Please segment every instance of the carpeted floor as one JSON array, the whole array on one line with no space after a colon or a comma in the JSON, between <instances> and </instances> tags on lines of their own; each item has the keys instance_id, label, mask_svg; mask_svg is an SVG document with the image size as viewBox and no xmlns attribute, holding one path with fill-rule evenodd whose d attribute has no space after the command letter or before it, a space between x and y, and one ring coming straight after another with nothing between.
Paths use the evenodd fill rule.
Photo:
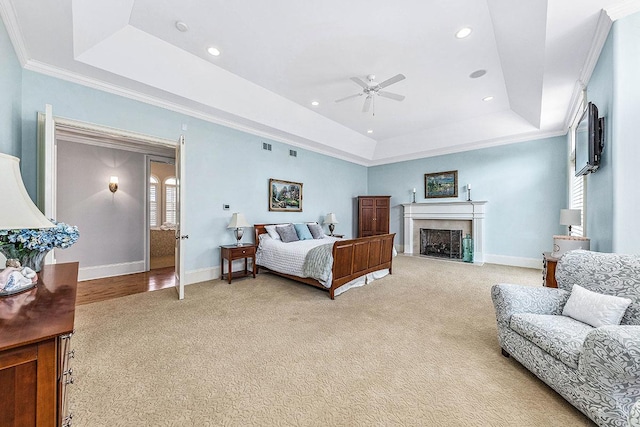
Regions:
<instances>
[{"instance_id":1,"label":"carpeted floor","mask_svg":"<svg viewBox=\"0 0 640 427\"><path fill-rule=\"evenodd\" d=\"M69 390L74 426L520 426L589 426L594 424L512 359L501 357L489 287L501 281L541 286L541 271L493 265L481 266L398 255L394 262L394 274L364 287L348 291L331 301L326 292L267 274L228 283L219 280L187 286L185 300L177 302L173 288L78 307L76 317L74 384Z\"/></svg>"}]
</instances>

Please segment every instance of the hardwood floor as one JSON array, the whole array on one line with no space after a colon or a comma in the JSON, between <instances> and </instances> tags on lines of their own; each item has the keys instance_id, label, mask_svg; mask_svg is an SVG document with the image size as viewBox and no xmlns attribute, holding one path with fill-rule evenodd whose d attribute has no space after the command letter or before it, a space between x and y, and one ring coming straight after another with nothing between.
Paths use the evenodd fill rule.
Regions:
<instances>
[{"instance_id":1,"label":"hardwood floor","mask_svg":"<svg viewBox=\"0 0 640 427\"><path fill-rule=\"evenodd\" d=\"M139 273L107 278L79 282L77 289L76 304L79 305L106 300L143 292L152 291L174 286L174 267L168 267L166 268L154 269L144 273Z\"/></svg>"}]
</instances>

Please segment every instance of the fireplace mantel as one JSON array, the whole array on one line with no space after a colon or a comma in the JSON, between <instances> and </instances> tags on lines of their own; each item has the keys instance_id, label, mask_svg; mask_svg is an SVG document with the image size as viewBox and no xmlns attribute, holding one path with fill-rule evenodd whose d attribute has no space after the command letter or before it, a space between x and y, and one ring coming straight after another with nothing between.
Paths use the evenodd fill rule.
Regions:
<instances>
[{"instance_id":1,"label":"fireplace mantel","mask_svg":"<svg viewBox=\"0 0 640 427\"><path fill-rule=\"evenodd\" d=\"M415 220L467 220L472 222L472 237L474 241L474 263L480 264L484 263L484 232L485 206L487 201L465 201L463 202L445 202L417 203L403 204L404 210L404 253L409 254L413 254L414 243L413 240Z\"/></svg>"}]
</instances>

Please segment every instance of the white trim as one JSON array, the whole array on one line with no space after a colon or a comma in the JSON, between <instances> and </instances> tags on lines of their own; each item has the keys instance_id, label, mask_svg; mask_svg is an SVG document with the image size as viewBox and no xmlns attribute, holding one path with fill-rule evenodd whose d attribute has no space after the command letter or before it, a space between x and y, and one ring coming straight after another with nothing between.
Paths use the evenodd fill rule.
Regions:
<instances>
[{"instance_id":1,"label":"white trim","mask_svg":"<svg viewBox=\"0 0 640 427\"><path fill-rule=\"evenodd\" d=\"M612 19L609 16L603 9L599 16L593 39L584 65L581 71L579 81L586 83L589 81L597 63L613 23Z\"/></svg>"},{"instance_id":2,"label":"white trim","mask_svg":"<svg viewBox=\"0 0 640 427\"><path fill-rule=\"evenodd\" d=\"M29 55L26 48L26 45L22 36L22 31L20 31L16 13L11 1L5 0L0 0L0 16L5 25L7 32L12 43L18 59L22 67L25 67L29 60Z\"/></svg>"},{"instance_id":3,"label":"white trim","mask_svg":"<svg viewBox=\"0 0 640 427\"><path fill-rule=\"evenodd\" d=\"M623 18L636 12L640 11L640 0L627 0L606 8L606 11L613 21Z\"/></svg>"},{"instance_id":4,"label":"white trim","mask_svg":"<svg viewBox=\"0 0 640 427\"><path fill-rule=\"evenodd\" d=\"M171 102L138 92L120 87L46 64L35 60L29 60L23 65L25 69L109 93L179 113L261 137L291 145L307 150L364 166L368 166L367 160L355 155L347 155L330 150L326 150L311 146L293 139L247 125L238 123L209 114Z\"/></svg>"},{"instance_id":5,"label":"white trim","mask_svg":"<svg viewBox=\"0 0 640 427\"><path fill-rule=\"evenodd\" d=\"M485 254L485 263L512 266L518 267L538 269L542 269L542 258L534 258L518 257L499 255Z\"/></svg>"},{"instance_id":6,"label":"white trim","mask_svg":"<svg viewBox=\"0 0 640 427\"><path fill-rule=\"evenodd\" d=\"M194 270L186 272L185 277L185 285L188 285L207 281L216 280L220 280L220 266L216 266L218 267L213 267Z\"/></svg>"},{"instance_id":7,"label":"white trim","mask_svg":"<svg viewBox=\"0 0 640 427\"><path fill-rule=\"evenodd\" d=\"M131 262L120 263L79 268L78 277L78 281L92 280L94 279L118 276L127 274L140 273L145 271L145 264L144 260Z\"/></svg>"}]
</instances>

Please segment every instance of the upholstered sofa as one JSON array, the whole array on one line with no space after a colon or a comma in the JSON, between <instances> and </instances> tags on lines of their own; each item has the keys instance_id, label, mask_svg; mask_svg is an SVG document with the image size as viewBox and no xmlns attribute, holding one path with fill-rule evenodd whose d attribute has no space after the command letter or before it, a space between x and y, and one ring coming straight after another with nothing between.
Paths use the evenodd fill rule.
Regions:
<instances>
[{"instance_id":1,"label":"upholstered sofa","mask_svg":"<svg viewBox=\"0 0 640 427\"><path fill-rule=\"evenodd\" d=\"M491 290L497 318L498 339L504 356L512 356L577 408L600 426L640 426L640 256L609 254L578 250L565 253L557 264L556 275L558 289L507 284L496 284ZM620 314L620 325L609 325L594 327L563 314L574 285L601 294L618 296L632 301Z\"/></svg>"}]
</instances>

